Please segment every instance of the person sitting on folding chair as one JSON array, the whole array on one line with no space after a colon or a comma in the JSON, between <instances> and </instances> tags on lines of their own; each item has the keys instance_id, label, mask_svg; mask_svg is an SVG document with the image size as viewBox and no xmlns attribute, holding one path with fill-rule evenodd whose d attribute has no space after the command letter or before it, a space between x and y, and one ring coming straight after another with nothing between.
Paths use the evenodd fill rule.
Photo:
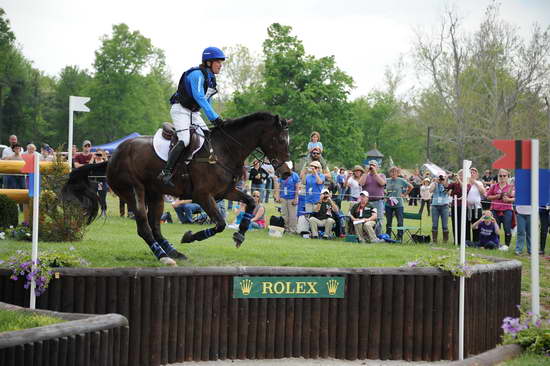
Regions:
<instances>
[{"instance_id":1,"label":"person sitting on folding chair","mask_svg":"<svg viewBox=\"0 0 550 366\"><path fill-rule=\"evenodd\" d=\"M379 240L376 235L374 229L377 218L377 209L368 206L369 195L367 191L361 191L359 197L359 201L351 207L350 214L356 234L360 243L366 243L367 241L371 243L381 242L384 240Z\"/></svg>"}]
</instances>

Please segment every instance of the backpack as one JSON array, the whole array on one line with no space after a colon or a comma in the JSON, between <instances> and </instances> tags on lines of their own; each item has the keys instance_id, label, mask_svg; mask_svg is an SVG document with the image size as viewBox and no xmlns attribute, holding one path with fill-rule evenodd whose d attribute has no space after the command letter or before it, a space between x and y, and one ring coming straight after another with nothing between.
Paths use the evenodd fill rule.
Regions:
<instances>
[{"instance_id":1,"label":"backpack","mask_svg":"<svg viewBox=\"0 0 550 366\"><path fill-rule=\"evenodd\" d=\"M269 225L271 226L275 226L284 228L285 224L284 220L282 216L271 216L270 218Z\"/></svg>"}]
</instances>

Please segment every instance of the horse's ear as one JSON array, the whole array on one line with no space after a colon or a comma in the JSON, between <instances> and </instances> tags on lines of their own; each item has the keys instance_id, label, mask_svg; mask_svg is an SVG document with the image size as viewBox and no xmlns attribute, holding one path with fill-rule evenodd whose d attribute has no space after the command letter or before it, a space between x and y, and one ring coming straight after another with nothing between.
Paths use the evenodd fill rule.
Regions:
<instances>
[{"instance_id":1,"label":"horse's ear","mask_svg":"<svg viewBox=\"0 0 550 366\"><path fill-rule=\"evenodd\" d=\"M292 124L293 120L294 119L286 119L286 121L287 125L288 125Z\"/></svg>"}]
</instances>

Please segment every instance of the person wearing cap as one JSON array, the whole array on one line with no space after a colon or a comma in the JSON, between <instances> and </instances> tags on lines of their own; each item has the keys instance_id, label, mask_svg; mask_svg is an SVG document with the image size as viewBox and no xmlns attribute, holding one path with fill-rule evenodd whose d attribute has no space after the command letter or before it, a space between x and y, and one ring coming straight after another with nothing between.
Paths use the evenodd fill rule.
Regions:
<instances>
[{"instance_id":1,"label":"person wearing cap","mask_svg":"<svg viewBox=\"0 0 550 366\"><path fill-rule=\"evenodd\" d=\"M377 235L382 232L383 219L385 214L384 207L384 188L386 184L386 176L382 173L378 173L379 166L377 160L370 160L368 163L368 171L361 178L359 182L363 191L369 192L368 206L372 208L376 208L377 212L377 219L375 229Z\"/></svg>"},{"instance_id":2,"label":"person wearing cap","mask_svg":"<svg viewBox=\"0 0 550 366\"><path fill-rule=\"evenodd\" d=\"M194 67L184 72L179 81L177 90L169 100L172 106L170 112L179 140L170 152L165 166L158 178L165 184L171 187L175 186L172 181L174 168L185 148L190 143L190 126L194 125L205 131L209 129L200 115L201 108L209 120L216 126L222 125L223 121L219 115L215 112L211 104L211 97L217 93L216 75L220 73L222 64L226 57L223 51L216 47L207 47L202 54L202 63L198 67ZM192 157L193 151L188 151L182 160L187 163Z\"/></svg>"},{"instance_id":3,"label":"person wearing cap","mask_svg":"<svg viewBox=\"0 0 550 366\"><path fill-rule=\"evenodd\" d=\"M45 161L54 161L55 159L54 152L53 154L53 150L48 144L44 144L41 146L41 150L42 160Z\"/></svg>"},{"instance_id":4,"label":"person wearing cap","mask_svg":"<svg viewBox=\"0 0 550 366\"><path fill-rule=\"evenodd\" d=\"M413 186L404 179L400 177L399 178L400 170L397 166L393 166L389 169L390 179L387 180L386 188L387 192L387 198L385 203L386 225L386 233L391 236L392 229L391 231L392 226L393 216L396 216L397 220L397 227L403 227L403 214L404 210L403 203L403 198L409 194L413 187ZM403 234L403 230L398 230L397 235L397 240L402 242Z\"/></svg>"},{"instance_id":5,"label":"person wearing cap","mask_svg":"<svg viewBox=\"0 0 550 366\"><path fill-rule=\"evenodd\" d=\"M285 227L285 231L289 233L297 233L297 216L298 194L300 187L300 179L298 174L293 171L290 176L285 179L281 178L274 180L274 197L275 201L281 204L281 214L284 220Z\"/></svg>"},{"instance_id":6,"label":"person wearing cap","mask_svg":"<svg viewBox=\"0 0 550 366\"><path fill-rule=\"evenodd\" d=\"M359 198L359 193L362 191L360 183L362 177L365 173L365 171L360 165L356 165L348 175L344 183L344 187L350 189L348 200L354 202L356 202Z\"/></svg>"},{"instance_id":7,"label":"person wearing cap","mask_svg":"<svg viewBox=\"0 0 550 366\"><path fill-rule=\"evenodd\" d=\"M92 145L90 140L85 140L82 145L83 149L83 151L75 156L74 155L73 161L74 159L74 166L75 168L79 168L85 165L92 163L93 153L92 154L91 149Z\"/></svg>"},{"instance_id":8,"label":"person wearing cap","mask_svg":"<svg viewBox=\"0 0 550 366\"><path fill-rule=\"evenodd\" d=\"M324 227L324 233L322 237L324 239L330 239L332 236L332 229L336 222L332 217L333 213L338 213L338 208L335 202L331 198L331 193L327 188L322 189L319 202L315 206L312 215L309 220L311 228L311 239L319 239L319 227Z\"/></svg>"},{"instance_id":9,"label":"person wearing cap","mask_svg":"<svg viewBox=\"0 0 550 366\"><path fill-rule=\"evenodd\" d=\"M304 178L302 182L305 187L305 212L310 213L314 211L315 205L320 201L321 192L324 188L324 184L326 179L325 175L321 171L322 167L320 162L316 161L311 161L307 169L308 173ZM301 234L309 231L309 223L305 215L299 216L297 231Z\"/></svg>"},{"instance_id":10,"label":"person wearing cap","mask_svg":"<svg viewBox=\"0 0 550 366\"><path fill-rule=\"evenodd\" d=\"M308 173L309 164L314 161L319 162L321 166L321 171L325 176L326 180L331 181L332 177L324 159L322 156L322 149L318 147L313 147L309 153L309 154L300 173L300 177L303 181L305 177Z\"/></svg>"},{"instance_id":11,"label":"person wearing cap","mask_svg":"<svg viewBox=\"0 0 550 366\"><path fill-rule=\"evenodd\" d=\"M429 218L430 214L430 209L432 193L430 190L430 179L428 178L424 178L422 182L422 184L420 188L421 206L420 207L419 214L422 215L424 207L425 206L426 206L428 215Z\"/></svg>"},{"instance_id":12,"label":"person wearing cap","mask_svg":"<svg viewBox=\"0 0 550 366\"><path fill-rule=\"evenodd\" d=\"M359 195L359 201L352 206L350 210L350 214L356 234L360 243L366 243L367 241L373 243L382 241L377 238L374 229L377 218L377 209L368 206L369 194L367 191L361 191Z\"/></svg>"}]
</instances>

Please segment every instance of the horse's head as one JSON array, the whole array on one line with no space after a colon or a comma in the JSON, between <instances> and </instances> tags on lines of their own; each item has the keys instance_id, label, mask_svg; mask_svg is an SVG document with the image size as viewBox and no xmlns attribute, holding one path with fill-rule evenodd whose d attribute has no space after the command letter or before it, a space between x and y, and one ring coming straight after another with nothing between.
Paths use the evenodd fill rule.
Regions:
<instances>
[{"instance_id":1,"label":"horse's head","mask_svg":"<svg viewBox=\"0 0 550 366\"><path fill-rule=\"evenodd\" d=\"M277 174L283 178L288 177L292 171L292 162L290 161L289 144L289 136L288 125L292 120L281 119L278 115L272 116L273 124L267 128L265 133L260 142L260 147L268 157Z\"/></svg>"}]
</instances>

